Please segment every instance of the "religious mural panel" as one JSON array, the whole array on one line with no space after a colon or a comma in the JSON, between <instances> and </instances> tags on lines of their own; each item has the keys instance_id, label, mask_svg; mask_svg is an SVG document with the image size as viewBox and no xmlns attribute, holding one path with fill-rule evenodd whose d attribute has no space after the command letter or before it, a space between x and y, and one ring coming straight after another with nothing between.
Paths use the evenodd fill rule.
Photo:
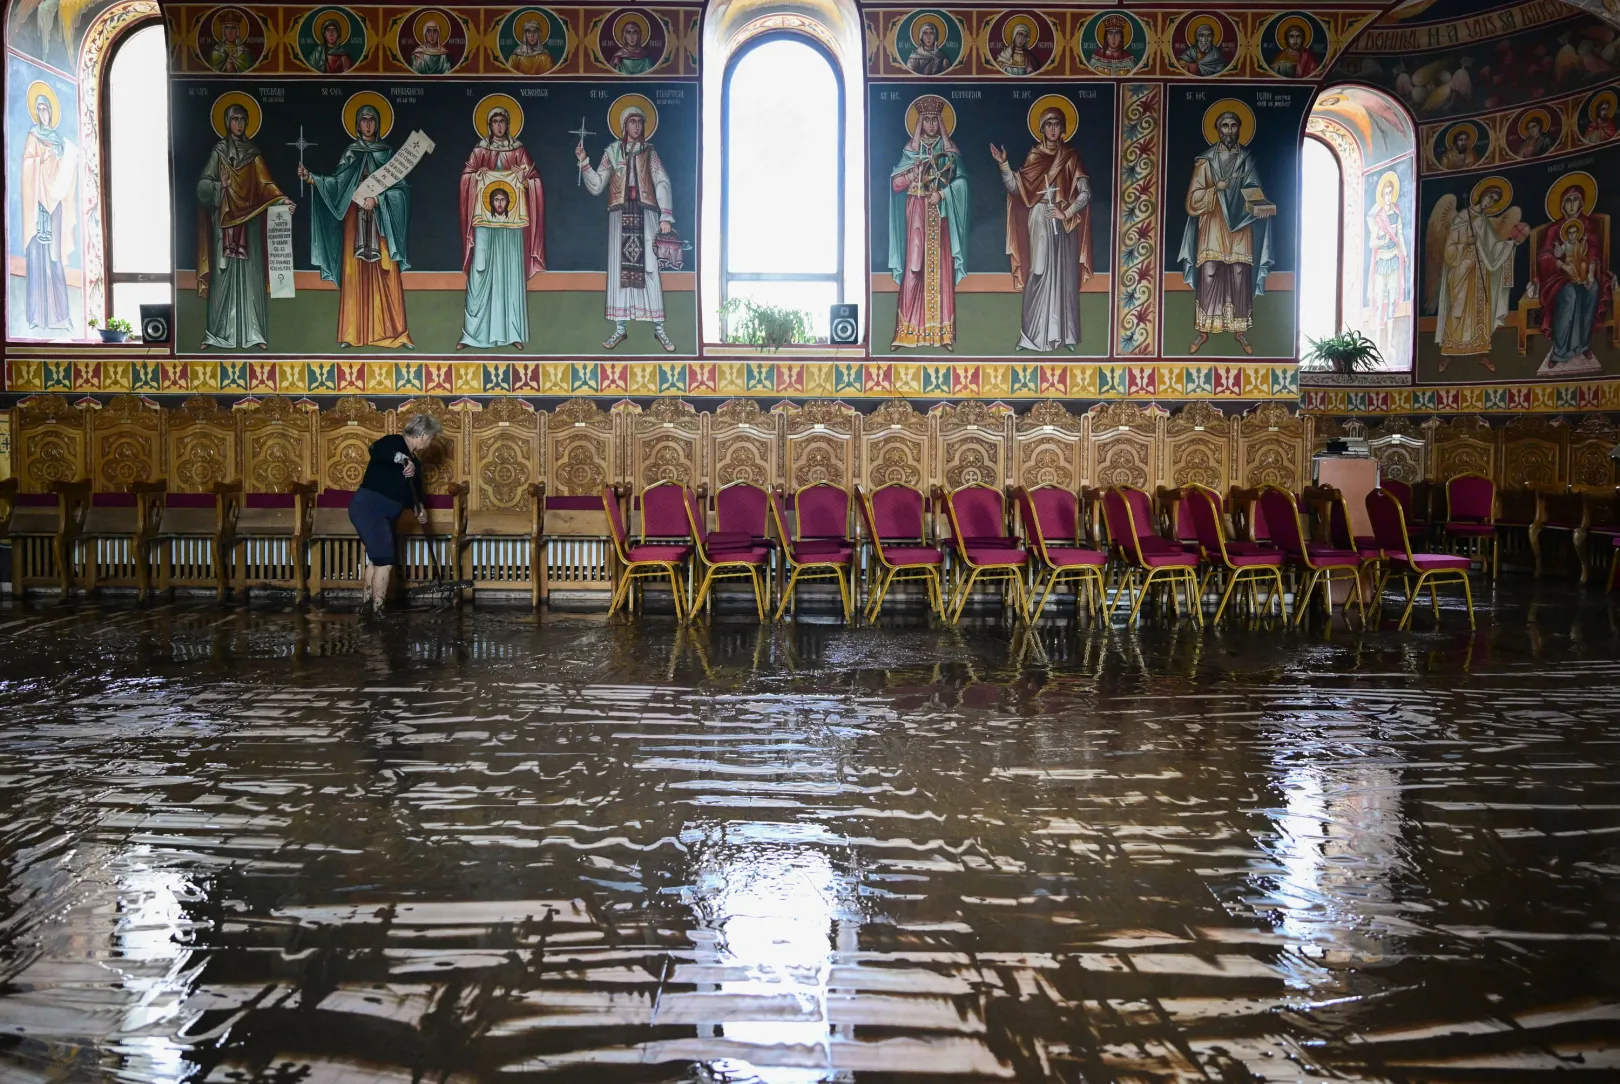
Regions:
<instances>
[{"instance_id":1,"label":"religious mural panel","mask_svg":"<svg viewBox=\"0 0 1620 1084\"><path fill-rule=\"evenodd\" d=\"M78 165L80 154L76 84L60 74L11 53L7 58L7 86L24 92L8 95L5 119L5 165L7 180L7 246L6 303L8 335L14 339L52 340L81 337L85 331L84 299L83 226Z\"/></svg>"},{"instance_id":2,"label":"religious mural panel","mask_svg":"<svg viewBox=\"0 0 1620 1084\"><path fill-rule=\"evenodd\" d=\"M1109 274L1112 265L1113 177L1116 87L1107 81L1043 85L1038 91L1014 86L873 84L869 91L869 154L873 165L871 185L872 329L874 351L950 352L989 356L1019 353L1105 355L1110 351Z\"/></svg>"},{"instance_id":3,"label":"religious mural panel","mask_svg":"<svg viewBox=\"0 0 1620 1084\"><path fill-rule=\"evenodd\" d=\"M1310 91L1234 85L1208 89L1171 88L1168 109L1163 353L1222 357L1293 356L1295 343L1299 144Z\"/></svg>"},{"instance_id":4,"label":"religious mural panel","mask_svg":"<svg viewBox=\"0 0 1620 1084\"><path fill-rule=\"evenodd\" d=\"M698 101L695 81L546 81L502 88L455 78L467 63L466 25L456 9L428 8L392 24L387 52L424 69L425 78L366 79L352 67L342 80L176 79L173 84L173 150L176 175L177 347L180 352L257 349L279 354L489 351L556 354L690 354L696 351L696 312L685 238L695 233ZM507 69L573 63L573 31L542 8L526 8L492 24ZM651 24L648 69L669 63L668 23L649 9L633 8L604 23L630 43L642 22ZM306 17L316 35L335 22L327 7ZM616 55L622 66L635 68L631 43ZM291 253L272 253L278 228Z\"/></svg>"}]
</instances>

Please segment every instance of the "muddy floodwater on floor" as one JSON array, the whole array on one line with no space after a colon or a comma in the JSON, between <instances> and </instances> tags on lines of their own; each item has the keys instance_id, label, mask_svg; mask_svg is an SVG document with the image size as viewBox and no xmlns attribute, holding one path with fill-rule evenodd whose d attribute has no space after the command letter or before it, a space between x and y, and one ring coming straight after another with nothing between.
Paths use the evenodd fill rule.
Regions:
<instances>
[{"instance_id":1,"label":"muddy floodwater on floor","mask_svg":"<svg viewBox=\"0 0 1620 1084\"><path fill-rule=\"evenodd\" d=\"M1479 632L1454 608L1410 631L1252 628L1012 626L675 625L672 619L461 610L388 617L188 604L0 607L0 1081L368 1082L1045 1080L1074 1082L1616 1080L1620 1066L1620 595L1520 579L1483 592Z\"/></svg>"}]
</instances>

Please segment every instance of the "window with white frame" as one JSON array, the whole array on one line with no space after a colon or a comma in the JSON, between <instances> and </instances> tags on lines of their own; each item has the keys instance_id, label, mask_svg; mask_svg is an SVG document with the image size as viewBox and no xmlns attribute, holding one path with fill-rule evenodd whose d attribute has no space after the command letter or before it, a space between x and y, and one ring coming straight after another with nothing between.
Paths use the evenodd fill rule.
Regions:
<instances>
[{"instance_id":1,"label":"window with white frame","mask_svg":"<svg viewBox=\"0 0 1620 1084\"><path fill-rule=\"evenodd\" d=\"M104 175L108 221L109 316L125 320L139 333L139 305L172 302L171 184L169 167L168 86L165 31L161 23L150 23L131 32L118 43L108 74L105 99L108 158Z\"/></svg>"}]
</instances>

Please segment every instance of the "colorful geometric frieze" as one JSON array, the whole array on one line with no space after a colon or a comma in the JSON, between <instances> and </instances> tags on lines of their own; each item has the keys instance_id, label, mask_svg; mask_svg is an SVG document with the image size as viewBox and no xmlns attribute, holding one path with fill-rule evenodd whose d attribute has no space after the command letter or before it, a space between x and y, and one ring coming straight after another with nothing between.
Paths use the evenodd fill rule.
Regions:
<instances>
[{"instance_id":1,"label":"colorful geometric frieze","mask_svg":"<svg viewBox=\"0 0 1620 1084\"><path fill-rule=\"evenodd\" d=\"M330 394L736 396L887 398L902 396L959 399L1157 399L1298 400L1298 369L1291 365L1231 362L1056 363L856 361L765 359L663 362L412 360L124 360L102 356L87 361L8 358L6 391L19 393L264 394Z\"/></svg>"},{"instance_id":2,"label":"colorful geometric frieze","mask_svg":"<svg viewBox=\"0 0 1620 1084\"><path fill-rule=\"evenodd\" d=\"M1577 382L1501 385L1463 385L1364 389L1348 388L1304 388L1300 396L1303 411L1313 414L1340 415L1385 415L1453 413L1492 414L1557 413L1569 411L1606 412L1620 410L1620 380L1597 380Z\"/></svg>"}]
</instances>

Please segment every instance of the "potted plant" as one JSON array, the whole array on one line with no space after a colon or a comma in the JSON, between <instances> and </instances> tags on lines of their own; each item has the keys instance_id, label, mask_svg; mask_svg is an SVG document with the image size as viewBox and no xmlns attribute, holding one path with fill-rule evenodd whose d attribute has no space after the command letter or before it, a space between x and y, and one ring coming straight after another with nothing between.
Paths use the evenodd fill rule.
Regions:
<instances>
[{"instance_id":1,"label":"potted plant","mask_svg":"<svg viewBox=\"0 0 1620 1084\"><path fill-rule=\"evenodd\" d=\"M1308 368L1348 375L1360 372L1372 372L1381 367L1383 360L1375 342L1357 330L1348 329L1338 334L1318 340L1309 340L1310 347L1301 360Z\"/></svg>"},{"instance_id":2,"label":"potted plant","mask_svg":"<svg viewBox=\"0 0 1620 1084\"><path fill-rule=\"evenodd\" d=\"M778 351L785 344L812 342L809 314L801 310L766 304L743 298L730 298L721 306L721 314L725 318L726 342L753 345L762 350Z\"/></svg>"},{"instance_id":3,"label":"potted plant","mask_svg":"<svg viewBox=\"0 0 1620 1084\"><path fill-rule=\"evenodd\" d=\"M115 317L110 319L105 327L100 327L98 321L93 319L89 321L89 326L98 331L102 341L110 343L120 343L126 341L133 329L131 324L126 320Z\"/></svg>"}]
</instances>

